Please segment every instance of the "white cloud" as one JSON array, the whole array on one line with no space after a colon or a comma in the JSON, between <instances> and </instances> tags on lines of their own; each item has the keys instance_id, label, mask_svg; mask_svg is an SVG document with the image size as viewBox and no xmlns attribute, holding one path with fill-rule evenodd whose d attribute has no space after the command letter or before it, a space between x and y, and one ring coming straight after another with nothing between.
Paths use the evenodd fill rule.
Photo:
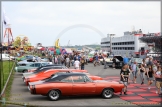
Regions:
<instances>
[{"instance_id":1,"label":"white cloud","mask_svg":"<svg viewBox=\"0 0 162 107\"><path fill-rule=\"evenodd\" d=\"M10 18L14 28L13 29L20 29L15 31L15 35L19 33L19 30L21 31L22 31L28 35L36 35L43 36L43 34L47 34L49 38L51 35L56 35L64 29L70 26L77 24L86 24L92 26L96 28L106 35L108 34L106 33L114 33L120 35L122 35L124 31L130 30L131 26L134 25L136 29L148 29L153 32L154 31L159 31L160 29L160 2L98 2L85 2L81 1L83 2L16 2L11 2L13 3L7 2L3 3L5 7L9 7L7 13L11 18ZM40 31L39 32L39 33L22 30L22 28L39 29L44 29ZM83 31L79 33L81 33L89 35L95 33L89 29L86 30L81 30ZM74 29L73 28L73 33L67 33L70 35L77 35L78 30ZM45 41L44 40L44 44L49 43ZM96 41L95 40L91 43L95 43ZM71 44L77 44L77 42L73 43ZM34 34L29 34L32 33ZM35 37L30 37L33 38Z\"/></svg>"}]
</instances>

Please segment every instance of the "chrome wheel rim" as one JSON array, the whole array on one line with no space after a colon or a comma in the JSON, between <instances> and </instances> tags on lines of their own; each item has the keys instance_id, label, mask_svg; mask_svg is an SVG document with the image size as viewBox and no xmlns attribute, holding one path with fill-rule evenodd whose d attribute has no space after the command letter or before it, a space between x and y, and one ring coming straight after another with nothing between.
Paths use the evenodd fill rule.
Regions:
<instances>
[{"instance_id":1,"label":"chrome wheel rim","mask_svg":"<svg viewBox=\"0 0 162 107\"><path fill-rule=\"evenodd\" d=\"M54 100L55 100L59 97L59 93L56 91L51 91L50 94L50 98Z\"/></svg>"},{"instance_id":2,"label":"chrome wheel rim","mask_svg":"<svg viewBox=\"0 0 162 107\"><path fill-rule=\"evenodd\" d=\"M104 94L106 98L110 98L112 95L112 91L110 90L105 90Z\"/></svg>"}]
</instances>

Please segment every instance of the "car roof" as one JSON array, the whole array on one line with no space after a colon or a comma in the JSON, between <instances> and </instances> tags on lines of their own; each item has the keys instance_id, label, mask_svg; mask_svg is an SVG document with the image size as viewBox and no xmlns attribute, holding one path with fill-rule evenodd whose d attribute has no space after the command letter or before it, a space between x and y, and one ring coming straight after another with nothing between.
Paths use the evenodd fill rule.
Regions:
<instances>
[{"instance_id":1,"label":"car roof","mask_svg":"<svg viewBox=\"0 0 162 107\"><path fill-rule=\"evenodd\" d=\"M80 73L76 72L78 73L60 73L56 74L59 76L85 76L85 74L84 73Z\"/></svg>"}]
</instances>

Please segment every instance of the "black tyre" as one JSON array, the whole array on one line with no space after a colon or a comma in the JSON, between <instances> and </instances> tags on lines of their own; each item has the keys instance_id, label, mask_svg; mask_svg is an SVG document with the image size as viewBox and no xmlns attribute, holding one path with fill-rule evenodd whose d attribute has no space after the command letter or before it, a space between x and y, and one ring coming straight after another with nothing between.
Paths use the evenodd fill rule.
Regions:
<instances>
[{"instance_id":1,"label":"black tyre","mask_svg":"<svg viewBox=\"0 0 162 107\"><path fill-rule=\"evenodd\" d=\"M48 98L52 101L57 101L60 97L60 92L57 90L51 90L48 94Z\"/></svg>"},{"instance_id":2,"label":"black tyre","mask_svg":"<svg viewBox=\"0 0 162 107\"><path fill-rule=\"evenodd\" d=\"M106 99L109 99L113 97L114 93L112 89L104 89L102 92L102 97Z\"/></svg>"}]
</instances>

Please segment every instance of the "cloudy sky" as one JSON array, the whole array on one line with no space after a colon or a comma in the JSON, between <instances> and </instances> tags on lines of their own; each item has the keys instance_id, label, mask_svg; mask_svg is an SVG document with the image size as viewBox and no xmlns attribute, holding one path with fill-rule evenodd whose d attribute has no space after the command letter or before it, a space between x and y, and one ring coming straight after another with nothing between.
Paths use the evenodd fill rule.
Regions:
<instances>
[{"instance_id":1,"label":"cloudy sky","mask_svg":"<svg viewBox=\"0 0 162 107\"><path fill-rule=\"evenodd\" d=\"M15 2L2 2L3 7L4 6L6 14L9 18L12 26L12 30L14 38L19 35L23 35L28 36L33 46L37 43L41 43L45 46L50 46L54 45L55 40L59 37L61 45L67 45L69 40L71 45L79 45L99 43L101 42L101 38L111 33L115 34L118 36L123 36L123 31L130 31L133 25L136 30L141 29L145 33L151 33L160 32L160 13L161 13L160 9L161 7L160 2L101 2L85 2L81 1L75 2L70 1L66 2L50 1L52 2L19 2L13 1Z\"/></svg>"}]
</instances>

